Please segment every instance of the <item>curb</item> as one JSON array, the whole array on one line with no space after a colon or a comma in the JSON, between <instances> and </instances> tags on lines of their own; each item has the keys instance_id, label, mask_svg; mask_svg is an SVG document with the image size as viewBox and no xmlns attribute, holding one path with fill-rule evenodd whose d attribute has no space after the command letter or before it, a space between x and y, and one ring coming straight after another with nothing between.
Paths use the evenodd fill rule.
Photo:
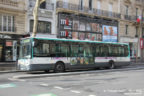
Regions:
<instances>
[{"instance_id":1,"label":"curb","mask_svg":"<svg viewBox=\"0 0 144 96\"><path fill-rule=\"evenodd\" d=\"M6 70L4 71L0 71L0 74L8 73L12 73L23 72L29 72L27 71L15 70ZM124 67L127 68L134 66L144 66L144 63L136 63L138 64L132 63L134 64L129 64L131 65ZM57 74L58 74L58 73L57 72Z\"/></svg>"},{"instance_id":2,"label":"curb","mask_svg":"<svg viewBox=\"0 0 144 96\"><path fill-rule=\"evenodd\" d=\"M13 79L26 79L37 78L41 78L44 77L42 78L46 77L50 77L63 76L77 75L86 74L102 73L106 72L110 72L123 71L136 70L143 70L144 68L144 67L138 67L140 68L136 67L138 68L132 68L118 69L105 70L101 70L89 71L75 72L60 73L47 74L33 75L34 74L30 75L25 75L13 76Z\"/></svg>"},{"instance_id":3,"label":"curb","mask_svg":"<svg viewBox=\"0 0 144 96\"><path fill-rule=\"evenodd\" d=\"M13 70L8 70L6 71L0 71L0 74L8 73L12 73L23 72L27 72L25 71Z\"/></svg>"}]
</instances>

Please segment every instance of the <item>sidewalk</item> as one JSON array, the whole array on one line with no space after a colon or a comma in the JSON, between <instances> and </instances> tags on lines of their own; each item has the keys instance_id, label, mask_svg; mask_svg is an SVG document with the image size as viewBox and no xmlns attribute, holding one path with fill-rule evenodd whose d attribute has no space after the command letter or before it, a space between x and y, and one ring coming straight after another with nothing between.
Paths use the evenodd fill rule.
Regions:
<instances>
[{"instance_id":1,"label":"sidewalk","mask_svg":"<svg viewBox=\"0 0 144 96\"><path fill-rule=\"evenodd\" d=\"M140 65L144 65L144 61L141 61L139 58L136 63L136 59L131 59L131 66Z\"/></svg>"},{"instance_id":2,"label":"sidewalk","mask_svg":"<svg viewBox=\"0 0 144 96\"><path fill-rule=\"evenodd\" d=\"M17 62L0 62L0 71L13 71L17 69Z\"/></svg>"}]
</instances>

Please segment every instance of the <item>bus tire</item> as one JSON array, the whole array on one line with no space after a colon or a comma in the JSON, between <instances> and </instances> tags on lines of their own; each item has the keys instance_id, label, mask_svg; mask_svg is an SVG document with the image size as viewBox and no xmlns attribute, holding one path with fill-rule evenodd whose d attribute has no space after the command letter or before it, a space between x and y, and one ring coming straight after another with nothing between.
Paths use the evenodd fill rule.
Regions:
<instances>
[{"instance_id":1,"label":"bus tire","mask_svg":"<svg viewBox=\"0 0 144 96\"><path fill-rule=\"evenodd\" d=\"M65 70L65 68L64 63L60 62L59 62L57 63L56 64L54 70L54 72L59 73L60 72L64 72Z\"/></svg>"},{"instance_id":2,"label":"bus tire","mask_svg":"<svg viewBox=\"0 0 144 96\"><path fill-rule=\"evenodd\" d=\"M110 61L109 63L109 67L107 68L111 69L114 69L115 67L115 65L113 61Z\"/></svg>"}]
</instances>

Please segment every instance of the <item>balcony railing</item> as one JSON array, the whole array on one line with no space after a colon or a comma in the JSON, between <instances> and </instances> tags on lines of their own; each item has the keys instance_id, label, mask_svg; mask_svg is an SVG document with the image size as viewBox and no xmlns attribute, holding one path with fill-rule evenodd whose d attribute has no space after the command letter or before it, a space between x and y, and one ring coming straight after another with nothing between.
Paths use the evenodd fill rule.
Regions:
<instances>
[{"instance_id":1,"label":"balcony railing","mask_svg":"<svg viewBox=\"0 0 144 96\"><path fill-rule=\"evenodd\" d=\"M50 10L54 10L54 4L52 2L51 4L47 4L45 8L39 8L41 9ZM34 5L29 5L29 8L32 9L34 8Z\"/></svg>"},{"instance_id":2,"label":"balcony railing","mask_svg":"<svg viewBox=\"0 0 144 96\"><path fill-rule=\"evenodd\" d=\"M16 27L13 27L3 26L3 29L0 29L0 31L5 32L16 32L16 30L17 32Z\"/></svg>"},{"instance_id":3,"label":"balcony railing","mask_svg":"<svg viewBox=\"0 0 144 96\"><path fill-rule=\"evenodd\" d=\"M124 19L127 20L135 22L137 21L138 16L134 16L124 15Z\"/></svg>"},{"instance_id":4,"label":"balcony railing","mask_svg":"<svg viewBox=\"0 0 144 96\"><path fill-rule=\"evenodd\" d=\"M0 4L12 6L18 6L18 2L21 0L0 0Z\"/></svg>"},{"instance_id":5,"label":"balcony railing","mask_svg":"<svg viewBox=\"0 0 144 96\"><path fill-rule=\"evenodd\" d=\"M135 0L135 3L138 5L143 5L144 1L144 0Z\"/></svg>"},{"instance_id":6,"label":"balcony railing","mask_svg":"<svg viewBox=\"0 0 144 96\"><path fill-rule=\"evenodd\" d=\"M67 10L76 11L77 12L86 14L87 13L93 15L103 16L113 18L121 18L121 14L113 12L102 10L93 8L91 11L88 7L85 7L78 5L65 2L59 1L57 2L57 6L55 7L60 8Z\"/></svg>"}]
</instances>

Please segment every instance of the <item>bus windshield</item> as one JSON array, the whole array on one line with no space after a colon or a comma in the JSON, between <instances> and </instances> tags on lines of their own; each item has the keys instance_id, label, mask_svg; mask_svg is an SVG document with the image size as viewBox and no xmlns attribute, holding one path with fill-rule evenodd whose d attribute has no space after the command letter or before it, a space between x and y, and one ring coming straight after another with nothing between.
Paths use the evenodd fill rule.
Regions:
<instances>
[{"instance_id":1,"label":"bus windshield","mask_svg":"<svg viewBox=\"0 0 144 96\"><path fill-rule=\"evenodd\" d=\"M20 50L19 54L20 52L19 58L22 59L30 59L31 57L31 42L30 41L32 40L28 39L25 39L21 41L20 44Z\"/></svg>"}]
</instances>

